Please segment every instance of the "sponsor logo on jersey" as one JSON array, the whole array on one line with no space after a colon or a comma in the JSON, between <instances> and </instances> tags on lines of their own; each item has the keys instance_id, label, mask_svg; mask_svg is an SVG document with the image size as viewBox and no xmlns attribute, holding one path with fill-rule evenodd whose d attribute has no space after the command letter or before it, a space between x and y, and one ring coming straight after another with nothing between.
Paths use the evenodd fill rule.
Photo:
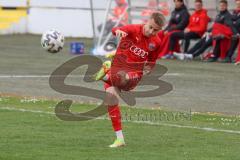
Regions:
<instances>
[{"instance_id":1,"label":"sponsor logo on jersey","mask_svg":"<svg viewBox=\"0 0 240 160\"><path fill-rule=\"evenodd\" d=\"M130 48L130 50L133 54L142 58L146 58L148 56L148 52L147 52L140 48L134 45L133 44Z\"/></svg>"},{"instance_id":2,"label":"sponsor logo on jersey","mask_svg":"<svg viewBox=\"0 0 240 160\"><path fill-rule=\"evenodd\" d=\"M156 47L157 46L153 43L149 43L149 46L148 47L150 51L154 51Z\"/></svg>"},{"instance_id":3,"label":"sponsor logo on jersey","mask_svg":"<svg viewBox=\"0 0 240 160\"><path fill-rule=\"evenodd\" d=\"M132 53L137 56L144 59L148 56L148 52L147 52L143 49L134 45L132 41L130 41L124 40L123 42L122 40L119 46L120 49L123 50L127 50L129 49L131 53ZM150 49L153 49L154 50L156 46L154 45L156 44L150 43L149 46L148 45L150 51L153 51Z\"/></svg>"}]
</instances>

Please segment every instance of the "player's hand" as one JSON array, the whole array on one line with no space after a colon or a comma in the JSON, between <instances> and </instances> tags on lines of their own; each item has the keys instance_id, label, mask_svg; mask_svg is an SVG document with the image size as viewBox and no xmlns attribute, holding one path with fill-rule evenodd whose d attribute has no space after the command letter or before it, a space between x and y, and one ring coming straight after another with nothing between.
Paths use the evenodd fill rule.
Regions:
<instances>
[{"instance_id":1,"label":"player's hand","mask_svg":"<svg viewBox=\"0 0 240 160\"><path fill-rule=\"evenodd\" d=\"M184 33L189 33L190 31L189 27L188 29L187 27L184 31Z\"/></svg>"},{"instance_id":2,"label":"player's hand","mask_svg":"<svg viewBox=\"0 0 240 160\"><path fill-rule=\"evenodd\" d=\"M167 35L168 33L168 31L164 31L164 35Z\"/></svg>"},{"instance_id":3,"label":"player's hand","mask_svg":"<svg viewBox=\"0 0 240 160\"><path fill-rule=\"evenodd\" d=\"M204 32L206 33L202 36L204 37L211 36L213 34L210 32Z\"/></svg>"},{"instance_id":4,"label":"player's hand","mask_svg":"<svg viewBox=\"0 0 240 160\"><path fill-rule=\"evenodd\" d=\"M126 37L128 34L125 32L120 30L116 30L115 32L117 37L120 39Z\"/></svg>"},{"instance_id":5,"label":"player's hand","mask_svg":"<svg viewBox=\"0 0 240 160\"><path fill-rule=\"evenodd\" d=\"M143 69L143 75L147 75L151 73L151 69L152 70L150 66L146 65L145 65Z\"/></svg>"}]
</instances>

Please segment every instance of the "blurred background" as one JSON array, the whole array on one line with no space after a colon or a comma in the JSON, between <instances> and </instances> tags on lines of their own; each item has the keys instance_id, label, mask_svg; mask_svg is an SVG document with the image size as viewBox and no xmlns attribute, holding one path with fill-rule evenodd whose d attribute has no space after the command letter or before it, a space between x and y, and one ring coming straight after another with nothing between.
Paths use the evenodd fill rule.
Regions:
<instances>
[{"instance_id":1,"label":"blurred background","mask_svg":"<svg viewBox=\"0 0 240 160\"><path fill-rule=\"evenodd\" d=\"M50 28L54 28L58 29L67 37L80 37L97 38L100 34L99 25L110 19L117 21L117 18L121 18L121 14L125 12L127 15L122 16L121 22L134 23L140 23L144 21L151 11L161 11L165 16L169 16L174 6L173 1L165 0L50 0L0 0L0 33L3 34L24 33L37 34L41 34ZM204 0L204 5L206 9L208 9L210 17L216 17L218 0ZM186 0L185 2L190 11L194 8L194 1L190 0ZM228 0L230 10L234 9L234 0Z\"/></svg>"},{"instance_id":2,"label":"blurred background","mask_svg":"<svg viewBox=\"0 0 240 160\"><path fill-rule=\"evenodd\" d=\"M56 29L62 32L67 37L78 37L93 38L93 53L99 55L105 54L106 48L110 47L109 49L111 52L111 42L116 40L111 39L111 34L109 32L113 26L135 23L143 23L153 11L158 11L163 13L168 18L174 7L173 1L165 0L50 0L52 1L44 0L0 0L0 34L13 34L17 33L24 34L28 33L31 34L41 34L50 29ZM214 18L217 13L217 5L220 0L204 0L204 5L207 10L210 17ZM194 7L194 1L189 0L185 0L185 3L191 12ZM234 9L234 0L229 0L229 8L230 10ZM104 26L105 30L101 30Z\"/></svg>"}]
</instances>

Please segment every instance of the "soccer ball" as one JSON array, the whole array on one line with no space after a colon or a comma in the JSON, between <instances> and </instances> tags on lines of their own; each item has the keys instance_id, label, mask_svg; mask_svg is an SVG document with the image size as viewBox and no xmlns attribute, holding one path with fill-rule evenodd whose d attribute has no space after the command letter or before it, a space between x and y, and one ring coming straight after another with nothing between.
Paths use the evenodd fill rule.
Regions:
<instances>
[{"instance_id":1,"label":"soccer ball","mask_svg":"<svg viewBox=\"0 0 240 160\"><path fill-rule=\"evenodd\" d=\"M50 30L46 32L42 35L41 44L44 49L51 53L57 53L63 49L64 43L64 36L58 31L53 29L51 30Z\"/></svg>"}]
</instances>

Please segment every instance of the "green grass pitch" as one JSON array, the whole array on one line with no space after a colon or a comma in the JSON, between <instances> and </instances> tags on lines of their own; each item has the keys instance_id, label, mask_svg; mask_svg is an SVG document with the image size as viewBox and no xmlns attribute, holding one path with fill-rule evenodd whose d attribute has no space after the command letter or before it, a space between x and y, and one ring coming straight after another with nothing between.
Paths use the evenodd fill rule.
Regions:
<instances>
[{"instance_id":1,"label":"green grass pitch","mask_svg":"<svg viewBox=\"0 0 240 160\"><path fill-rule=\"evenodd\" d=\"M161 159L178 160L237 160L239 157L240 135L240 117L218 115L188 114L191 118L173 119L169 118L157 119L144 119L144 115L148 115L156 113L172 114L171 112L167 112L156 110L122 107L123 114L132 115L131 119L123 116L124 121L124 132L126 139L127 146L121 148L111 149L107 146L112 143L114 139L114 134L112 130L110 121L104 118L100 120L96 120L81 122L67 122L59 120L54 114L54 108L58 101L41 100L24 98L0 97L0 152L1 150L0 159L3 160L62 160L124 160L157 160ZM82 112L96 106L91 105L75 104L71 107L74 112ZM142 117L138 119L133 118L139 113Z\"/></svg>"}]
</instances>

